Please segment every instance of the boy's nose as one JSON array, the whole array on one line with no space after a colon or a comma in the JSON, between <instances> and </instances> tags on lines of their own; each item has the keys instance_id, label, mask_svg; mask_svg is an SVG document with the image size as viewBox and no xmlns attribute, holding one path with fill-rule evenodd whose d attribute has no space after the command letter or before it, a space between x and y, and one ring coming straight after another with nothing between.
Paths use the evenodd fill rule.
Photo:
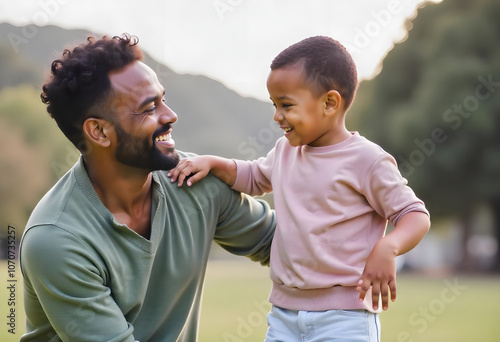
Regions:
<instances>
[{"instance_id":1,"label":"boy's nose","mask_svg":"<svg viewBox=\"0 0 500 342\"><path fill-rule=\"evenodd\" d=\"M282 120L283 120L284 116L283 115L279 110L275 110L275 112L273 116L274 121L279 122Z\"/></svg>"}]
</instances>

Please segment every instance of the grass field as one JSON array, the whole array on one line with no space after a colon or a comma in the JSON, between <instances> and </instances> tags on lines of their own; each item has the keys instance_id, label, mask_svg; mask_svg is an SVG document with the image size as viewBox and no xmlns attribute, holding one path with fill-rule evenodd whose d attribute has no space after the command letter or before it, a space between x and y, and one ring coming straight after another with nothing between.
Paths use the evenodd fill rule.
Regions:
<instances>
[{"instance_id":1,"label":"grass field","mask_svg":"<svg viewBox=\"0 0 500 342\"><path fill-rule=\"evenodd\" d=\"M467 342L471 341L492 342L500 342L500 278L489 277L451 276L444 278L428 278L412 274L399 274L398 279L398 300L391 304L389 310L381 314L382 330L382 342L427 342L442 341ZM207 273L200 329L200 342L247 342L262 341L267 327L266 316L270 306L266 301L270 286L268 275L268 269L247 261L211 261ZM5 276L2 276L2 291L0 291L0 341L5 342L18 341L24 328L24 319L22 309L22 295L20 278L16 284L16 335L8 334L9 309L8 300L10 293ZM2 274L6 274L6 265L2 264L0 268Z\"/></svg>"},{"instance_id":2,"label":"grass field","mask_svg":"<svg viewBox=\"0 0 500 342\"><path fill-rule=\"evenodd\" d=\"M398 297L396 302L390 304L389 310L381 314L382 342L439 342L443 341L464 342L474 341L489 342L500 342L500 278L489 277L453 276L445 278L429 278L412 274L399 274L398 279ZM269 292L268 270L250 262L224 262L218 261L210 264L208 269L200 331L200 341L219 342L223 341L254 342L263 341L267 325L262 307L270 308L269 304L263 303Z\"/></svg>"}]
</instances>

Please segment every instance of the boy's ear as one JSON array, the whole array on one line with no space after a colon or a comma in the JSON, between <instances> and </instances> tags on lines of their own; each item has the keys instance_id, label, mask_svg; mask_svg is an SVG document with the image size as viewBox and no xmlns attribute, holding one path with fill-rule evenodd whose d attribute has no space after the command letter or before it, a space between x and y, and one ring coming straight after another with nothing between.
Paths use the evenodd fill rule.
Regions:
<instances>
[{"instance_id":1,"label":"boy's ear","mask_svg":"<svg viewBox=\"0 0 500 342\"><path fill-rule=\"evenodd\" d=\"M85 135L92 143L100 146L105 148L111 146L110 134L114 129L113 125L108 121L103 119L97 118L89 118L84 121L83 126L83 130Z\"/></svg>"},{"instance_id":2,"label":"boy's ear","mask_svg":"<svg viewBox=\"0 0 500 342\"><path fill-rule=\"evenodd\" d=\"M325 98L324 104L325 102L325 110L326 114L334 114L338 112L342 107L343 99L339 92L335 90L329 90L325 95L324 100Z\"/></svg>"}]
</instances>

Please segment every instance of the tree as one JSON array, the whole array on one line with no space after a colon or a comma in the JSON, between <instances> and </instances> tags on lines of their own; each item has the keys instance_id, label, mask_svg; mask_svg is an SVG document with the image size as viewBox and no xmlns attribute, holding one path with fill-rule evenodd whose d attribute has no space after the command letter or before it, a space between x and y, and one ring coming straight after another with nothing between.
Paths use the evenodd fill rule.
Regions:
<instances>
[{"instance_id":1,"label":"tree","mask_svg":"<svg viewBox=\"0 0 500 342\"><path fill-rule=\"evenodd\" d=\"M60 132L55 123L49 116L39 98L39 92L30 86L20 86L12 88L6 88L0 91L0 175L0 191L2 195L0 199L0 220L2 231L6 230L8 225L14 226L21 232L33 208L43 195L72 165L78 157L77 151L71 144Z\"/></svg>"},{"instance_id":2,"label":"tree","mask_svg":"<svg viewBox=\"0 0 500 342\"><path fill-rule=\"evenodd\" d=\"M405 41L395 46L384 61L382 71L375 79L363 83L359 88L357 103L352 109L353 121L366 136L379 143L397 158L401 170L417 193L426 203L433 217L460 216L464 229L465 239L472 234L471 218L478 206L489 204L497 220L496 230L500 246L500 138L496 131L500 128L500 23L500 2L493 0L446 0L440 4L428 5L420 10L417 18L408 24L409 36ZM462 267L473 268L465 249ZM500 271L500 253L496 269Z\"/></svg>"}]
</instances>

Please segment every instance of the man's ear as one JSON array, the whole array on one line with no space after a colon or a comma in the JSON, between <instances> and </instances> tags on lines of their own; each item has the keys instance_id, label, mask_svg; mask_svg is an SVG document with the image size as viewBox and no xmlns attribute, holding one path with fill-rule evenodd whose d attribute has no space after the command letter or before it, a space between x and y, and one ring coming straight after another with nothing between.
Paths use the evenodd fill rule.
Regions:
<instances>
[{"instance_id":1,"label":"man's ear","mask_svg":"<svg viewBox=\"0 0 500 342\"><path fill-rule=\"evenodd\" d=\"M334 114L338 112L342 107L343 101L343 99L339 92L335 90L330 90L324 95L325 111L326 114Z\"/></svg>"},{"instance_id":2,"label":"man's ear","mask_svg":"<svg viewBox=\"0 0 500 342\"><path fill-rule=\"evenodd\" d=\"M105 148L111 145L110 133L115 130L113 126L109 121L103 119L97 118L89 118L84 121L83 126L83 130L85 135L92 143L100 146Z\"/></svg>"}]
</instances>

